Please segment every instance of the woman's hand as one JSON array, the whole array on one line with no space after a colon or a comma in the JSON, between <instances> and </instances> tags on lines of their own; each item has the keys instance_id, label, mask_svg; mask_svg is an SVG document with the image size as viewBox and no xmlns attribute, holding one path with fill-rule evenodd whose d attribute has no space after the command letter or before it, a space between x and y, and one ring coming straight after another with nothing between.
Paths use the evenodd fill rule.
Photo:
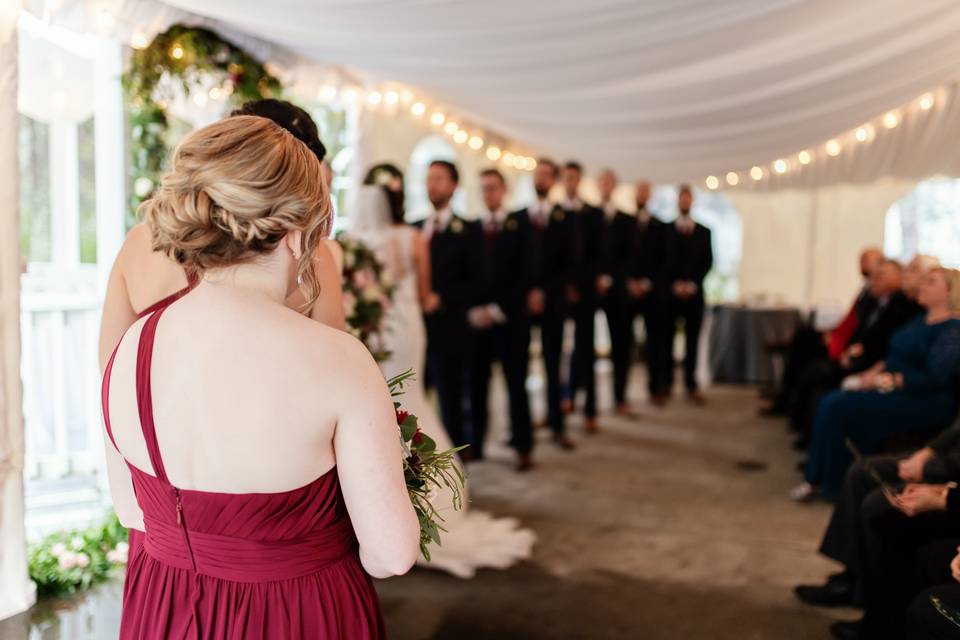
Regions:
<instances>
[{"instance_id":1,"label":"woman's hand","mask_svg":"<svg viewBox=\"0 0 960 640\"><path fill-rule=\"evenodd\" d=\"M441 307L441 301L439 295L435 292L431 291L425 298L422 304L424 314L430 314L435 312Z\"/></svg>"},{"instance_id":2,"label":"woman's hand","mask_svg":"<svg viewBox=\"0 0 960 640\"><path fill-rule=\"evenodd\" d=\"M935 456L935 452L930 447L926 447L917 451L907 458L898 462L898 474L901 479L909 483L920 483L923 479L923 470L927 462Z\"/></svg>"},{"instance_id":3,"label":"woman's hand","mask_svg":"<svg viewBox=\"0 0 960 640\"><path fill-rule=\"evenodd\" d=\"M950 565L951 571L953 577L956 581L960 582L960 553L952 560ZM960 547L958 547L958 553L960 551Z\"/></svg>"},{"instance_id":4,"label":"woman's hand","mask_svg":"<svg viewBox=\"0 0 960 640\"><path fill-rule=\"evenodd\" d=\"M913 517L921 513L946 510L948 493L951 487L946 485L910 484L899 496L893 496L892 505L909 517Z\"/></svg>"}]
</instances>

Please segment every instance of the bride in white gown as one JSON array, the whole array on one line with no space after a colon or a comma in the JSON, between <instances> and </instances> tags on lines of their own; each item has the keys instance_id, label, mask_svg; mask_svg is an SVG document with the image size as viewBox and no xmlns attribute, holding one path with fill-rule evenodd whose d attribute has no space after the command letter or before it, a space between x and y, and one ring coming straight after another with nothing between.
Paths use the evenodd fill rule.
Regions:
<instances>
[{"instance_id":1,"label":"bride in white gown","mask_svg":"<svg viewBox=\"0 0 960 640\"><path fill-rule=\"evenodd\" d=\"M420 429L436 441L438 449L445 450L453 446L434 409L427 400L419 377L425 367L426 335L420 301L430 298L429 252L417 229L401 222L395 224L383 186L361 187L349 233L369 246L383 264L387 275L395 286L392 302L385 316L383 337L391 357L380 365L387 379L412 368L419 376L406 385L401 401L403 409L418 416ZM433 500L445 521L441 524L447 531L441 534L442 545L431 547L431 562L420 561L421 566L441 569L461 578L473 578L477 569L485 567L504 569L531 555L536 534L520 527L513 518L495 518L487 513L469 509L468 495L462 511L453 510L451 494L445 488Z\"/></svg>"}]
</instances>

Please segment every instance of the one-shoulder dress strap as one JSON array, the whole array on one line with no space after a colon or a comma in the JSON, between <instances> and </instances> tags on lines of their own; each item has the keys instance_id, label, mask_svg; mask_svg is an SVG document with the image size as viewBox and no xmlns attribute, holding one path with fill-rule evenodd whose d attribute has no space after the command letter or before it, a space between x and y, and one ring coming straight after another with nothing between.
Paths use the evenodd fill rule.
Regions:
<instances>
[{"instance_id":1,"label":"one-shoulder dress strap","mask_svg":"<svg viewBox=\"0 0 960 640\"><path fill-rule=\"evenodd\" d=\"M171 294L160 300L155 302L137 314L138 319L148 316L172 304L190 292L199 284L200 278L196 272L188 269L183 269L188 282L187 286L172 294Z\"/></svg>"},{"instance_id":2,"label":"one-shoulder dress strap","mask_svg":"<svg viewBox=\"0 0 960 640\"><path fill-rule=\"evenodd\" d=\"M151 369L154 341L158 322L163 313L168 307L163 307L150 316L143 325L139 340L136 365L136 382L137 402L141 428L155 476L161 481L169 484L160 453L155 428L153 410L151 382Z\"/></svg>"}]
</instances>

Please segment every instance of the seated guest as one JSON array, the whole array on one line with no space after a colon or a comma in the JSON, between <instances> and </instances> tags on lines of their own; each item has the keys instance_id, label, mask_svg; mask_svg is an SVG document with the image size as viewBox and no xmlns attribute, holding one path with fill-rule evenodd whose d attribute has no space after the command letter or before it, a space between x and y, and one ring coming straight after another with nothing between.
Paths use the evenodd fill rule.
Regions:
<instances>
[{"instance_id":1,"label":"seated guest","mask_svg":"<svg viewBox=\"0 0 960 640\"><path fill-rule=\"evenodd\" d=\"M921 254L916 254L906 266L903 271L902 286L902 290L905 296L912 301L916 301L919 291L920 285L924 276L933 269L941 266L939 260L932 256Z\"/></svg>"},{"instance_id":2,"label":"seated guest","mask_svg":"<svg viewBox=\"0 0 960 640\"><path fill-rule=\"evenodd\" d=\"M864 539L864 521L878 521L884 515L896 510L877 482L878 477L894 487L904 482L917 483L943 483L960 478L960 416L950 426L924 447L907 456L879 456L855 462L848 471L839 497L819 549L821 554L842 564L845 570L829 577L826 583L820 586L800 585L795 590L797 597L808 604L827 606L849 606L857 603L857 583L866 572L864 568L866 550L877 546Z\"/></svg>"},{"instance_id":3,"label":"seated guest","mask_svg":"<svg viewBox=\"0 0 960 640\"><path fill-rule=\"evenodd\" d=\"M942 427L950 423L957 411L958 377L960 370L960 320L956 316L960 311L960 272L950 269L934 269L923 279L917 300L927 312L900 329L892 336L889 356L866 371L844 381L844 390L833 392L822 399L816 413L805 482L791 492L794 499L808 499L818 485L824 497L831 500L836 496L851 458L845 443L848 438L864 451L873 451L884 438L916 428Z\"/></svg>"},{"instance_id":4,"label":"seated guest","mask_svg":"<svg viewBox=\"0 0 960 640\"><path fill-rule=\"evenodd\" d=\"M825 355L820 359L810 363L798 382L796 391L791 401L790 416L790 427L799 433L798 445L806 446L814 412L820 399L828 392L837 388L845 377L868 369L886 356L891 336L894 331L921 312L921 307L902 292L903 269L897 261L885 260L869 275L868 292L875 302L870 312L860 321L850 343L836 362Z\"/></svg>"},{"instance_id":5,"label":"seated guest","mask_svg":"<svg viewBox=\"0 0 960 640\"><path fill-rule=\"evenodd\" d=\"M932 552L925 549L920 552L931 557L936 564L930 568L934 572L941 571L949 575L940 578L938 586L923 591L914 598L908 609L905 639L910 640L944 640L956 638L960 629L960 573L960 539L939 540ZM949 565L944 566L942 553L951 549L953 557Z\"/></svg>"},{"instance_id":6,"label":"seated guest","mask_svg":"<svg viewBox=\"0 0 960 640\"><path fill-rule=\"evenodd\" d=\"M830 332L818 332L811 324L798 328L786 353L783 377L779 390L772 404L761 412L767 415L780 415L786 413L799 380L809 363L826 356L833 360L837 360L849 341L861 317L865 316L873 302L865 283L842 322ZM866 281L876 266L884 259L881 249L871 247L866 249L861 253L859 261L861 274Z\"/></svg>"}]
</instances>

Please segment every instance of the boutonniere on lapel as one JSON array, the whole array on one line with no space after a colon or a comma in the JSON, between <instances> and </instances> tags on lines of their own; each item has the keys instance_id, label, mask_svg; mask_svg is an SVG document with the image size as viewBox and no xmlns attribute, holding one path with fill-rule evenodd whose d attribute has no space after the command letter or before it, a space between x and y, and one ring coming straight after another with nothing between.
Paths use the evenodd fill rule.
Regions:
<instances>
[{"instance_id":1,"label":"boutonniere on lapel","mask_svg":"<svg viewBox=\"0 0 960 640\"><path fill-rule=\"evenodd\" d=\"M463 224L460 219L454 218L451 222L449 226L451 232L457 234L461 233L463 230Z\"/></svg>"},{"instance_id":2,"label":"boutonniere on lapel","mask_svg":"<svg viewBox=\"0 0 960 640\"><path fill-rule=\"evenodd\" d=\"M504 227L508 231L513 231L517 229L517 224L516 219L510 218L506 220Z\"/></svg>"}]
</instances>

